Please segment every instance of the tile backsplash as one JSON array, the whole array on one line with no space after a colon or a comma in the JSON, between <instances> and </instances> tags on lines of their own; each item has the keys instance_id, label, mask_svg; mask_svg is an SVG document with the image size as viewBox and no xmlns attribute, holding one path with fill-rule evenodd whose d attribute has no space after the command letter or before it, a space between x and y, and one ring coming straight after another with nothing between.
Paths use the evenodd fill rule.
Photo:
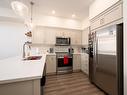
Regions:
<instances>
[{"instance_id":1,"label":"tile backsplash","mask_svg":"<svg viewBox=\"0 0 127 95\"><path fill-rule=\"evenodd\" d=\"M54 49L54 53L57 52L61 52L59 51L64 52L68 52L68 48L70 48L70 46L54 46L42 45L32 45L31 52L31 54L40 54L49 52L49 49L52 48ZM74 53L81 53L82 52L81 47L83 46L71 46L74 50Z\"/></svg>"}]
</instances>

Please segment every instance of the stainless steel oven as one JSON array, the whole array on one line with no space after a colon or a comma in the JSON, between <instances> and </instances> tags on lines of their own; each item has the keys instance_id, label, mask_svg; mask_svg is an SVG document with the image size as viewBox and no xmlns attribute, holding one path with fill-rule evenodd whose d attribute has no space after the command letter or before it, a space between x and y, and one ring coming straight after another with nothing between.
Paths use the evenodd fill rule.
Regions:
<instances>
[{"instance_id":1,"label":"stainless steel oven","mask_svg":"<svg viewBox=\"0 0 127 95\"><path fill-rule=\"evenodd\" d=\"M70 55L66 52L58 52L56 53L57 67L57 74L61 74L68 73L72 72L73 68L72 70L73 66L73 55ZM64 64L64 56L68 56L68 64Z\"/></svg>"}]
</instances>

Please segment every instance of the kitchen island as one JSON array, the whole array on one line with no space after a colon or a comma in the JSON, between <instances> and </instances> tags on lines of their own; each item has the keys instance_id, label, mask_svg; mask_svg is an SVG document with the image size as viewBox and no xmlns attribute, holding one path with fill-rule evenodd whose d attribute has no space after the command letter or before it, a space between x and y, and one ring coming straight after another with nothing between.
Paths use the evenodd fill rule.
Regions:
<instances>
[{"instance_id":1,"label":"kitchen island","mask_svg":"<svg viewBox=\"0 0 127 95\"><path fill-rule=\"evenodd\" d=\"M11 58L3 59L5 60L0 60L0 95L40 95L41 93L41 84L40 79L42 78L45 65L46 58L46 54L42 54L42 58L39 60L27 60L23 61L21 56Z\"/></svg>"}]
</instances>

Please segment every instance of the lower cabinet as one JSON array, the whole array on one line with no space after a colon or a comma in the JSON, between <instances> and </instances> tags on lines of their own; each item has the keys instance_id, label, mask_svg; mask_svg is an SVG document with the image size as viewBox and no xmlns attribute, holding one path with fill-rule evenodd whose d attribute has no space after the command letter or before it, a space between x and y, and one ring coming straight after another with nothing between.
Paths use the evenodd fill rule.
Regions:
<instances>
[{"instance_id":1,"label":"lower cabinet","mask_svg":"<svg viewBox=\"0 0 127 95\"><path fill-rule=\"evenodd\" d=\"M1 84L0 87L0 95L41 95L41 89L40 91L41 88L40 83L40 79L35 79L37 80L29 80L16 82Z\"/></svg>"},{"instance_id":2,"label":"lower cabinet","mask_svg":"<svg viewBox=\"0 0 127 95\"><path fill-rule=\"evenodd\" d=\"M83 54L73 54L73 71L80 71L80 70L87 74L89 74L89 55L85 53ZM47 55L46 62L46 73L47 75L56 74L56 66L57 68L56 63L56 55Z\"/></svg>"},{"instance_id":3,"label":"lower cabinet","mask_svg":"<svg viewBox=\"0 0 127 95\"><path fill-rule=\"evenodd\" d=\"M52 74L56 73L56 55L47 55L46 60L46 74Z\"/></svg>"},{"instance_id":4,"label":"lower cabinet","mask_svg":"<svg viewBox=\"0 0 127 95\"><path fill-rule=\"evenodd\" d=\"M88 75L89 75L89 55L85 53L83 54L81 54L81 71Z\"/></svg>"},{"instance_id":5,"label":"lower cabinet","mask_svg":"<svg viewBox=\"0 0 127 95\"><path fill-rule=\"evenodd\" d=\"M73 54L73 71L76 71L81 69L81 54Z\"/></svg>"}]
</instances>

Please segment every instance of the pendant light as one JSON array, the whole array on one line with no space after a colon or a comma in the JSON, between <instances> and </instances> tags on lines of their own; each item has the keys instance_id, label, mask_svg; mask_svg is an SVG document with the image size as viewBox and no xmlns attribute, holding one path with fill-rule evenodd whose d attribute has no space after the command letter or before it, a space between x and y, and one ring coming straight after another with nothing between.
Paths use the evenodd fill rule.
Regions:
<instances>
[{"instance_id":1,"label":"pendant light","mask_svg":"<svg viewBox=\"0 0 127 95\"><path fill-rule=\"evenodd\" d=\"M18 15L25 18L28 14L28 8L24 3L17 1L12 1L11 4L11 6L14 12Z\"/></svg>"},{"instance_id":2,"label":"pendant light","mask_svg":"<svg viewBox=\"0 0 127 95\"><path fill-rule=\"evenodd\" d=\"M30 2L31 6L31 12L30 16L31 14L30 19L30 26L32 30L33 26L33 8L34 2Z\"/></svg>"},{"instance_id":3,"label":"pendant light","mask_svg":"<svg viewBox=\"0 0 127 95\"><path fill-rule=\"evenodd\" d=\"M29 20L27 24L26 24L28 31L25 35L31 37L32 36L32 32L31 32L33 28L33 8L34 2L30 2L31 7L30 18L30 22Z\"/></svg>"}]
</instances>

